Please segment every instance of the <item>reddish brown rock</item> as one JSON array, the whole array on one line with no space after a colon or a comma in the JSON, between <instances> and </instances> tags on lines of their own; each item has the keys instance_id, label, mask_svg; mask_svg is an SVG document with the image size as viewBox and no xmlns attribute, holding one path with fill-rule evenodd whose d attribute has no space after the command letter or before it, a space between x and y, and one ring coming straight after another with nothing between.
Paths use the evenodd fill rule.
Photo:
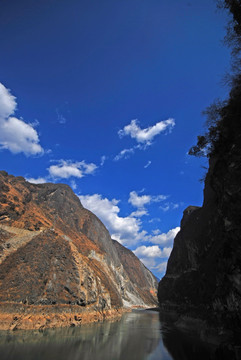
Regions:
<instances>
[{"instance_id":1,"label":"reddish brown rock","mask_svg":"<svg viewBox=\"0 0 241 360\"><path fill-rule=\"evenodd\" d=\"M112 241L108 232L100 220L93 214L82 206L78 198L68 186L63 184L30 184L21 177L14 177L1 170L0 175L0 304L17 303L24 307L35 306L54 306L58 305L73 306L78 306L78 312L102 312L121 308L125 306L154 306L156 302L156 295L157 281L150 271L136 258L134 254L117 243Z\"/></svg>"}]
</instances>

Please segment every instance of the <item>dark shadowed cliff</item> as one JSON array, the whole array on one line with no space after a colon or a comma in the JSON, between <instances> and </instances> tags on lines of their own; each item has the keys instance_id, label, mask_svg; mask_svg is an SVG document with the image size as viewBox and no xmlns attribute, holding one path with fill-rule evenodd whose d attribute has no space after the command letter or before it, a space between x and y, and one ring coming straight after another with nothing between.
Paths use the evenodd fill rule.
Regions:
<instances>
[{"instance_id":1,"label":"dark shadowed cliff","mask_svg":"<svg viewBox=\"0 0 241 360\"><path fill-rule=\"evenodd\" d=\"M217 126L218 134L212 144L212 151L210 155L209 169L205 183L203 207L190 206L185 210L181 224L181 229L174 241L174 247L169 259L166 274L159 284L158 297L162 307L175 308L186 314L194 313L203 317L220 319L232 328L240 328L241 314L241 120L241 77L237 77L228 102L220 110L221 117Z\"/></svg>"},{"instance_id":2,"label":"dark shadowed cliff","mask_svg":"<svg viewBox=\"0 0 241 360\"><path fill-rule=\"evenodd\" d=\"M0 175L0 301L5 310L8 303L15 303L24 306L74 306L76 312L101 312L133 305L152 306L156 304L156 295L157 283L155 278L131 252L119 244L112 241L108 232L100 220L93 214L82 206L78 198L68 186L63 184L30 184L21 177L14 177L1 170Z\"/></svg>"},{"instance_id":3,"label":"dark shadowed cliff","mask_svg":"<svg viewBox=\"0 0 241 360\"><path fill-rule=\"evenodd\" d=\"M229 316L236 319L241 316L241 245L240 241L241 227L240 218L241 210L240 187L240 164L241 154L234 162L234 158L230 152L224 160L211 160L209 173L206 180L204 196L204 203L202 207L188 207L184 212L180 231L175 238L173 250L169 259L166 274L159 284L158 296L161 305L170 304L188 309L193 307L214 312L219 315ZM230 155L230 162L226 161Z\"/></svg>"}]
</instances>

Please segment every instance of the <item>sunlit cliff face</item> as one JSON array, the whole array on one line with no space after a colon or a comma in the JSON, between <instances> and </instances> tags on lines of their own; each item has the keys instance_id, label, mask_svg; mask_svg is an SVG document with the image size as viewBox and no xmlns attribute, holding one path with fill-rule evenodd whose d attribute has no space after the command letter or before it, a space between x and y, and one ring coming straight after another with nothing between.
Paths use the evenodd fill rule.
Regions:
<instances>
[{"instance_id":1,"label":"sunlit cliff face","mask_svg":"<svg viewBox=\"0 0 241 360\"><path fill-rule=\"evenodd\" d=\"M0 275L0 299L3 303L9 301L29 305L62 305L79 306L79 311L100 311L134 305L151 306L156 304L155 294L157 286L156 278L144 267L133 253L111 239L109 233L99 219L91 212L83 208L78 198L67 185L59 184L44 184L34 185L27 182L22 178L16 178L1 171L0 176L1 196L0 217L1 244Z\"/></svg>"}]
</instances>

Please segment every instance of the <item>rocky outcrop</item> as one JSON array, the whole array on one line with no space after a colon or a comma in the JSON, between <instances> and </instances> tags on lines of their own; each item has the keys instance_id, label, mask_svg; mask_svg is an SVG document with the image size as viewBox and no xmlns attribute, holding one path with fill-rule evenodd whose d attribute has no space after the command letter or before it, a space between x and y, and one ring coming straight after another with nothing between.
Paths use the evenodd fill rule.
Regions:
<instances>
[{"instance_id":1,"label":"rocky outcrop","mask_svg":"<svg viewBox=\"0 0 241 360\"><path fill-rule=\"evenodd\" d=\"M174 246L168 262L166 274L159 284L158 296L161 307L166 308L175 308L184 313L190 314L194 313L203 317L220 319L233 328L240 328L241 312L241 193L241 149L240 112L240 97L230 100L226 110L227 114L223 121L223 133L219 140L219 147L211 157L209 169L205 183L203 207L189 207L185 210L181 224L181 229L174 241Z\"/></svg>"},{"instance_id":2,"label":"rocky outcrop","mask_svg":"<svg viewBox=\"0 0 241 360\"><path fill-rule=\"evenodd\" d=\"M112 241L108 232L100 220L93 214L82 206L78 198L66 184L29 184L24 178L12 176L1 170L0 175L0 312L2 303L6 312L6 304L16 303L26 307L31 306L49 306L61 308L61 306L77 307L80 313L87 313L104 312L132 305L152 306L156 304L156 293L157 283L155 278L133 254L122 246ZM124 253L128 254L125 261Z\"/></svg>"}]
</instances>

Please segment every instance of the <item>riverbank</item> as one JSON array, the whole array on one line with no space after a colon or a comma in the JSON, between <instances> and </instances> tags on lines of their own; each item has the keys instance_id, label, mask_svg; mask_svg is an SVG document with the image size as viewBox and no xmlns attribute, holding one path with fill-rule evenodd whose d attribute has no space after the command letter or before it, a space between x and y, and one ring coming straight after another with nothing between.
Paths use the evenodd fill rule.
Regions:
<instances>
[{"instance_id":1,"label":"riverbank","mask_svg":"<svg viewBox=\"0 0 241 360\"><path fill-rule=\"evenodd\" d=\"M110 309L101 311L88 310L88 308L80 309L80 307L75 305L52 305L48 306L19 304L13 303L2 303L0 306L0 330L41 330L51 328L72 327L79 326L83 324L94 323L104 321L104 320L115 321L121 318L124 313L131 311L131 309L123 308Z\"/></svg>"}]
</instances>

